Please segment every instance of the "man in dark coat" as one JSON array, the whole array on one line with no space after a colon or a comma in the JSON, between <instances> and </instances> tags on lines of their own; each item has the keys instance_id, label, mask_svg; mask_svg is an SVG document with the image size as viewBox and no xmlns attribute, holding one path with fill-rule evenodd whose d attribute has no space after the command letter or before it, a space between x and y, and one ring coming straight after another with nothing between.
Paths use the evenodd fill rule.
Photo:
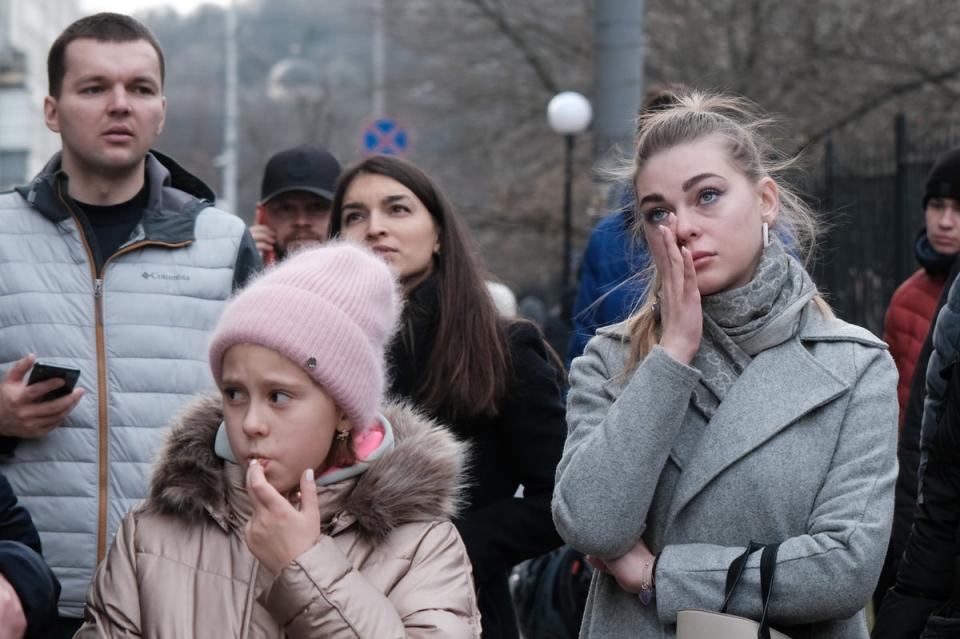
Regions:
<instances>
[{"instance_id":1,"label":"man in dark coat","mask_svg":"<svg viewBox=\"0 0 960 639\"><path fill-rule=\"evenodd\" d=\"M898 446L898 475L896 489L894 519L890 542L881 575L873 598L875 609L879 607L889 588L893 585L904 549L914 521L917 499L920 452L920 435L922 422L927 368L932 350L933 333L936 322L936 318L929 330L921 350L912 379ZM960 261L956 261L948 275L934 314L935 319L946 302L948 293L960 271Z\"/></svg>"},{"instance_id":2,"label":"man in dark coat","mask_svg":"<svg viewBox=\"0 0 960 639\"><path fill-rule=\"evenodd\" d=\"M934 406L926 408L928 372L936 329L944 333L945 341L940 342L939 348L949 347L960 335L960 329L948 327L940 321L939 317L960 270L960 260L953 259L933 315L933 319L919 354L911 381L906 405L902 411L901 433L898 448L899 471L897 480L894 519L890 542L882 572L872 600L878 609L887 591L893 584L914 520L918 498L921 461L921 437L923 429L934 427L936 410ZM937 219L951 217L960 199L960 146L940 155L925 180L923 201L927 224L934 224ZM939 353L936 366L942 368L953 359L946 353ZM939 377L939 371L933 371L934 381ZM923 426L926 412L929 426Z\"/></svg>"},{"instance_id":3,"label":"man in dark coat","mask_svg":"<svg viewBox=\"0 0 960 639\"><path fill-rule=\"evenodd\" d=\"M0 639L27 637L44 637L47 626L57 615L56 605L60 590L59 583L41 556L41 542L36 529L27 511L19 505L7 479L0 474Z\"/></svg>"},{"instance_id":4,"label":"man in dark coat","mask_svg":"<svg viewBox=\"0 0 960 639\"><path fill-rule=\"evenodd\" d=\"M915 521L907 539L894 586L886 595L878 612L873 639L937 639L960 636L960 574L957 570L960 524L960 377L956 361L944 374L949 377L942 417L929 449L929 457L923 480L924 501L916 510Z\"/></svg>"}]
</instances>

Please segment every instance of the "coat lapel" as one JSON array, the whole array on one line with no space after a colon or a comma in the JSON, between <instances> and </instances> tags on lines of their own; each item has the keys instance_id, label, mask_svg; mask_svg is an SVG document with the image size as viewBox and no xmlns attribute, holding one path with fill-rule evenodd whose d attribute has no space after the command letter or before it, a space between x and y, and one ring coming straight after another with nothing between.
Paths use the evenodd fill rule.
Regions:
<instances>
[{"instance_id":1,"label":"coat lapel","mask_svg":"<svg viewBox=\"0 0 960 639\"><path fill-rule=\"evenodd\" d=\"M752 450L758 447L806 413L833 400L849 388L849 384L836 376L813 357L797 338L761 353L753 360L730 390L707 425L696 451L685 465L673 496L668 521L671 525L678 513L718 475Z\"/></svg>"}]
</instances>

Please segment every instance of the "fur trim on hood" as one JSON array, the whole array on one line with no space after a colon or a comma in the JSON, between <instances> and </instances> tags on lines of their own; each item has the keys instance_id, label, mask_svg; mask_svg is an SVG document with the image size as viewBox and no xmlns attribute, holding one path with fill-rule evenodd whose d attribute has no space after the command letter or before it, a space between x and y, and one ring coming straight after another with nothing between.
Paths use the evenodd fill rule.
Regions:
<instances>
[{"instance_id":1,"label":"fur trim on hood","mask_svg":"<svg viewBox=\"0 0 960 639\"><path fill-rule=\"evenodd\" d=\"M356 484L344 494L338 513L332 513L336 519L352 518L361 537L373 543L381 542L397 525L418 521L431 521L454 518L461 505L468 454L466 444L457 441L449 431L405 404L389 403L381 409L394 431L395 447L373 462L359 476L346 480ZM208 394L192 404L172 427L154 468L149 497L143 507L146 512L170 515L192 522L199 522L211 517L224 528L236 526L227 503L228 484L224 470L225 462L214 453L214 440L222 418L221 399Z\"/></svg>"}]
</instances>

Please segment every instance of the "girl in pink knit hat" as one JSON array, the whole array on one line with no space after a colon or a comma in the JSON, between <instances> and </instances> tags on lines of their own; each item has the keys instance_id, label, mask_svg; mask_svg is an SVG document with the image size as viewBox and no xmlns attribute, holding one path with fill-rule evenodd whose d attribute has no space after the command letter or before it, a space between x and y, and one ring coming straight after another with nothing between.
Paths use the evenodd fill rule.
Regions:
<instances>
[{"instance_id":1,"label":"girl in pink knit hat","mask_svg":"<svg viewBox=\"0 0 960 639\"><path fill-rule=\"evenodd\" d=\"M164 638L227 637L480 637L479 615L466 550L451 520L460 501L465 449L445 430L405 405L384 402L385 371L384 354L400 315L400 295L388 267L364 247L336 242L294 255L254 280L228 304L214 333L208 355L220 396L202 398L174 424L156 467L148 500L126 516L109 554L99 568L88 596L86 620L77 637L159 636Z\"/></svg>"}]
</instances>

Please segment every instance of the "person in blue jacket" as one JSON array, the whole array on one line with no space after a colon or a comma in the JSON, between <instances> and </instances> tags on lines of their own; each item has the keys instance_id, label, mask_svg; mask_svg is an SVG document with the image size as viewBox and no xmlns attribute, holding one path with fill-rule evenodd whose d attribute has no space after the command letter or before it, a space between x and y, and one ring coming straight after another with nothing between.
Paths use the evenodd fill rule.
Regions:
<instances>
[{"instance_id":1,"label":"person in blue jacket","mask_svg":"<svg viewBox=\"0 0 960 639\"><path fill-rule=\"evenodd\" d=\"M591 233L580 268L580 284L573 311L573 331L565 362L568 368L573 359L581 354L586 344L599 327L620 322L628 316L645 289L643 280L635 276L647 266L647 252L632 239L633 199L632 189L626 188L622 196L623 206L603 219Z\"/></svg>"},{"instance_id":2,"label":"person in blue jacket","mask_svg":"<svg viewBox=\"0 0 960 639\"><path fill-rule=\"evenodd\" d=\"M580 282L572 316L573 329L565 361L568 370L573 359L582 353L587 343L599 327L617 323L627 318L645 291L646 284L643 278L637 275L645 270L648 264L648 256L644 248L632 238L634 195L633 186L628 183L620 186L619 206L596 226L589 237L580 268ZM686 89L677 83L653 87L647 94L638 116L671 106L675 103L677 95Z\"/></svg>"},{"instance_id":3,"label":"person in blue jacket","mask_svg":"<svg viewBox=\"0 0 960 639\"><path fill-rule=\"evenodd\" d=\"M61 586L40 554L41 548L40 538L28 512L18 502L8 481L0 473L0 639L38 638L44 636L48 625L57 615L57 602Z\"/></svg>"}]
</instances>

